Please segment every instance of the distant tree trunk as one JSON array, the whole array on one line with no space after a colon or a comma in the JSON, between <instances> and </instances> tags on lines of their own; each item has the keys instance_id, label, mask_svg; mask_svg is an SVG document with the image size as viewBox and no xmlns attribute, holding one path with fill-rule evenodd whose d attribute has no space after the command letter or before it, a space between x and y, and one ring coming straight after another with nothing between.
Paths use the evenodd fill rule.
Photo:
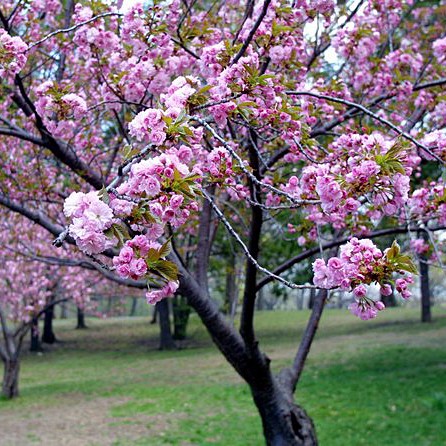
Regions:
<instances>
[{"instance_id":1,"label":"distant tree trunk","mask_svg":"<svg viewBox=\"0 0 446 446\"><path fill-rule=\"evenodd\" d=\"M56 342L57 340L54 333L53 329L54 309L54 305L50 304L44 312L44 326L42 335L42 339L41 339L43 343L52 344Z\"/></svg>"},{"instance_id":2,"label":"distant tree trunk","mask_svg":"<svg viewBox=\"0 0 446 446\"><path fill-rule=\"evenodd\" d=\"M132 304L129 316L131 317L135 316L137 307L138 300L137 299L139 298L133 297L132 300Z\"/></svg>"},{"instance_id":3,"label":"distant tree trunk","mask_svg":"<svg viewBox=\"0 0 446 446\"><path fill-rule=\"evenodd\" d=\"M32 321L31 325L30 336L30 351L33 352L40 352L42 351L41 342L40 344L39 334L38 319L34 318Z\"/></svg>"},{"instance_id":4,"label":"distant tree trunk","mask_svg":"<svg viewBox=\"0 0 446 446\"><path fill-rule=\"evenodd\" d=\"M176 349L176 345L172 335L170 323L169 312L169 307L167 299L163 299L155 305L158 309L159 316L160 336L160 341L159 350L169 350Z\"/></svg>"},{"instance_id":5,"label":"distant tree trunk","mask_svg":"<svg viewBox=\"0 0 446 446\"><path fill-rule=\"evenodd\" d=\"M431 311L431 298L429 282L429 265L422 259L419 264L420 276L421 302L421 322L432 322Z\"/></svg>"},{"instance_id":6,"label":"distant tree trunk","mask_svg":"<svg viewBox=\"0 0 446 446\"><path fill-rule=\"evenodd\" d=\"M297 292L296 293L296 306L297 310L302 310L303 308L303 304L305 297L305 291L304 289Z\"/></svg>"},{"instance_id":7,"label":"distant tree trunk","mask_svg":"<svg viewBox=\"0 0 446 446\"><path fill-rule=\"evenodd\" d=\"M79 307L77 307L77 324L76 329L86 329L88 328L85 323L85 315L83 310Z\"/></svg>"},{"instance_id":8,"label":"distant tree trunk","mask_svg":"<svg viewBox=\"0 0 446 446\"><path fill-rule=\"evenodd\" d=\"M316 296L316 290L314 288L310 288L310 295L308 303L308 307L309 309L313 309L314 303Z\"/></svg>"},{"instance_id":9,"label":"distant tree trunk","mask_svg":"<svg viewBox=\"0 0 446 446\"><path fill-rule=\"evenodd\" d=\"M20 363L17 355L17 359L8 359L4 360L4 373L2 385L2 395L7 398L10 399L17 397L19 394L19 386L18 388L19 378Z\"/></svg>"},{"instance_id":10,"label":"distant tree trunk","mask_svg":"<svg viewBox=\"0 0 446 446\"><path fill-rule=\"evenodd\" d=\"M186 339L187 326L188 324L191 309L187 302L187 298L178 295L174 297L173 304L174 333L173 338L175 340L182 340Z\"/></svg>"},{"instance_id":11,"label":"distant tree trunk","mask_svg":"<svg viewBox=\"0 0 446 446\"><path fill-rule=\"evenodd\" d=\"M258 311L262 311L266 309L264 294L264 290L263 288L259 290L258 295L256 301L256 308Z\"/></svg>"},{"instance_id":12,"label":"distant tree trunk","mask_svg":"<svg viewBox=\"0 0 446 446\"><path fill-rule=\"evenodd\" d=\"M67 305L66 301L63 301L61 304L60 318L62 319L66 319L67 317Z\"/></svg>"}]
</instances>

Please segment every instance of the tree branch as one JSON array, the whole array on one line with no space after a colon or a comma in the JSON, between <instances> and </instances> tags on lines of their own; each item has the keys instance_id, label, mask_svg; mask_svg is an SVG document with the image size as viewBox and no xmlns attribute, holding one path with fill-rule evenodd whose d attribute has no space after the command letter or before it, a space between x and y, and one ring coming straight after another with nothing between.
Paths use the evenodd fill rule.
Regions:
<instances>
[{"instance_id":1,"label":"tree branch","mask_svg":"<svg viewBox=\"0 0 446 446\"><path fill-rule=\"evenodd\" d=\"M272 272L275 275L281 274L296 264L317 254L320 252L320 247L318 246L307 250L284 262ZM375 231L365 236L364 238L371 238L369 239L377 238L389 235L400 234L405 234L408 232L415 232L419 230L419 228L396 227L398 228L394 228L384 229ZM349 241L354 235L341 238L325 244L320 245L323 251L328 250L339 246ZM274 277L268 276L261 280L257 285L257 290L259 290L269 283L273 281ZM431 231L444 230L446 226L442 226L431 229Z\"/></svg>"},{"instance_id":2,"label":"tree branch","mask_svg":"<svg viewBox=\"0 0 446 446\"><path fill-rule=\"evenodd\" d=\"M362 105L343 99L312 92L298 91L286 91L286 94L299 96L299 95L315 97L315 98L322 99L332 102L343 104L361 111L365 114L371 117L381 123L385 125L394 131L399 135L410 141L418 147L427 153L438 161L442 164L446 163L428 148L428 147L418 141L409 134L405 132L401 129L396 126L386 119L381 117Z\"/></svg>"},{"instance_id":3,"label":"tree branch","mask_svg":"<svg viewBox=\"0 0 446 446\"><path fill-rule=\"evenodd\" d=\"M250 44L257 30L261 24L267 12L271 0L264 0L263 7L261 12L258 18L241 48L229 65L233 65L236 63L242 58Z\"/></svg>"}]
</instances>

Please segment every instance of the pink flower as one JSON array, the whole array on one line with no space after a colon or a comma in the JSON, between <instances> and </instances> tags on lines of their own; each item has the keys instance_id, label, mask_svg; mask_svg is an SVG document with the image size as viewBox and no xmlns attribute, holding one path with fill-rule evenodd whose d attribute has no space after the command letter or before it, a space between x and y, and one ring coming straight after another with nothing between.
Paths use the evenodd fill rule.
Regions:
<instances>
[{"instance_id":1,"label":"pink flower","mask_svg":"<svg viewBox=\"0 0 446 446\"><path fill-rule=\"evenodd\" d=\"M358 300L348 306L349 310L356 316L363 320L367 320L375 318L377 315L377 310L374 304L373 306L368 302L364 300Z\"/></svg>"},{"instance_id":2,"label":"pink flower","mask_svg":"<svg viewBox=\"0 0 446 446\"><path fill-rule=\"evenodd\" d=\"M176 194L172 196L170 200L170 206L174 209L178 209L182 204L184 200L184 197L181 195Z\"/></svg>"},{"instance_id":3,"label":"pink flower","mask_svg":"<svg viewBox=\"0 0 446 446\"><path fill-rule=\"evenodd\" d=\"M134 252L132 248L129 246L127 245L122 248L118 257L119 261L125 263L130 263L134 258Z\"/></svg>"},{"instance_id":4,"label":"pink flower","mask_svg":"<svg viewBox=\"0 0 446 446\"><path fill-rule=\"evenodd\" d=\"M365 296L367 292L367 288L363 285L361 284L354 288L353 292L356 297L363 297Z\"/></svg>"},{"instance_id":5,"label":"pink flower","mask_svg":"<svg viewBox=\"0 0 446 446\"><path fill-rule=\"evenodd\" d=\"M129 264L125 263L121 264L119 264L116 268L116 270L119 276L125 278L131 277L130 276L130 268Z\"/></svg>"},{"instance_id":6,"label":"pink flower","mask_svg":"<svg viewBox=\"0 0 446 446\"><path fill-rule=\"evenodd\" d=\"M155 130L150 133L150 142L154 144L155 145L161 145L166 139L166 133L160 130Z\"/></svg>"},{"instance_id":7,"label":"pink flower","mask_svg":"<svg viewBox=\"0 0 446 446\"><path fill-rule=\"evenodd\" d=\"M335 270L341 269L343 265L341 260L340 259L336 257L333 257L328 260L328 267L332 269L337 269Z\"/></svg>"},{"instance_id":8,"label":"pink flower","mask_svg":"<svg viewBox=\"0 0 446 446\"><path fill-rule=\"evenodd\" d=\"M407 289L407 283L405 279L400 278L395 281L395 285L398 292L401 292Z\"/></svg>"},{"instance_id":9,"label":"pink flower","mask_svg":"<svg viewBox=\"0 0 446 446\"><path fill-rule=\"evenodd\" d=\"M375 304L375 308L379 311L381 311L385 309L385 304L381 301L377 301L373 304Z\"/></svg>"},{"instance_id":10,"label":"pink flower","mask_svg":"<svg viewBox=\"0 0 446 446\"><path fill-rule=\"evenodd\" d=\"M144 259L142 258L138 258L140 259L135 259L131 261L130 266L130 271L136 278L141 277L145 275L147 271L147 265Z\"/></svg>"},{"instance_id":11,"label":"pink flower","mask_svg":"<svg viewBox=\"0 0 446 446\"><path fill-rule=\"evenodd\" d=\"M382 284L380 291L381 295L386 296L390 296L392 293L392 287L388 284L384 284L383 286Z\"/></svg>"},{"instance_id":12,"label":"pink flower","mask_svg":"<svg viewBox=\"0 0 446 446\"><path fill-rule=\"evenodd\" d=\"M154 177L156 176L151 176L144 181L144 190L149 198L157 195L160 193L161 187L160 182Z\"/></svg>"}]
</instances>

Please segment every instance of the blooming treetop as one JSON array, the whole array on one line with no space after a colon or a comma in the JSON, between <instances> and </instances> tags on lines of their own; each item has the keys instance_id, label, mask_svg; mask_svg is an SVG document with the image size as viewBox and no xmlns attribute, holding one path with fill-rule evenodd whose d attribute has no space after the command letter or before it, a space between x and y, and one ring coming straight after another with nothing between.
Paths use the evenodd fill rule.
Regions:
<instances>
[{"instance_id":1,"label":"blooming treetop","mask_svg":"<svg viewBox=\"0 0 446 446\"><path fill-rule=\"evenodd\" d=\"M185 234L197 235L198 222L206 200L249 256L240 219L219 210L227 202L236 209L255 208L272 218L268 226L273 232L281 225L279 216L286 215L287 224L280 230L295 238L296 245L310 247L326 239L349 235L364 237L382 225L407 225L410 234L418 226L437 228L446 222L446 208L441 170L446 156L444 140L446 106L439 92L444 82L446 49L442 28L431 16L442 13L409 0L347 2L337 7L334 1L257 1L242 22L245 2L227 1L217 9L207 3L186 12L179 0L146 4L136 2L122 14L111 2L77 3L72 11L63 12L57 0L35 1L25 8L6 0L2 6L4 30L0 30L0 61L4 100L0 106L4 126L0 133L20 139L20 144L2 151L1 160L8 196L1 203L18 212L17 203L29 199L31 210L44 210L49 219L68 226L68 234L87 255L112 254L111 268L122 278L149 282L148 301L153 304L177 291L179 250L172 256L170 238L183 239ZM339 256L313 262L315 286L325 288L339 287L354 293L353 312L363 318L373 317L384 305L367 297L367 286L377 281L384 296L389 293L393 284L405 299L416 268L396 244L383 252L366 238L354 238L341 248ZM323 56L329 46L336 52L335 63ZM38 202L32 197L36 187L48 198ZM410 246L420 254L420 243L413 239ZM255 257L251 259L261 271L268 272ZM64 14L66 29L56 30ZM316 35L306 26L316 22ZM298 286L274 274L287 285ZM64 218L60 215L62 198Z\"/></svg>"}]
</instances>

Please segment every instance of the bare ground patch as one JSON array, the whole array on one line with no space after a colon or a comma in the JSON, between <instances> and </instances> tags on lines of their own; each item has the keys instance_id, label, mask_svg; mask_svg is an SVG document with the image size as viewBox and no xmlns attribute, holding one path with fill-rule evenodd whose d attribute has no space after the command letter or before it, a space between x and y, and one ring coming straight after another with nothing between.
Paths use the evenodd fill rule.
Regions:
<instances>
[{"instance_id":1,"label":"bare ground patch","mask_svg":"<svg viewBox=\"0 0 446 446\"><path fill-rule=\"evenodd\" d=\"M142 438L148 438L170 428L165 416L161 415L134 415L130 418L110 416L110 409L114 406L128 402L130 398L107 398L103 397L87 400L83 396L75 394L64 398L63 403L51 407L45 406L34 406L32 411L25 413L14 410L8 413L4 411L0 414L0 445L5 446L33 446L37 445L54 446L109 446L118 441L122 444Z\"/></svg>"}]
</instances>

